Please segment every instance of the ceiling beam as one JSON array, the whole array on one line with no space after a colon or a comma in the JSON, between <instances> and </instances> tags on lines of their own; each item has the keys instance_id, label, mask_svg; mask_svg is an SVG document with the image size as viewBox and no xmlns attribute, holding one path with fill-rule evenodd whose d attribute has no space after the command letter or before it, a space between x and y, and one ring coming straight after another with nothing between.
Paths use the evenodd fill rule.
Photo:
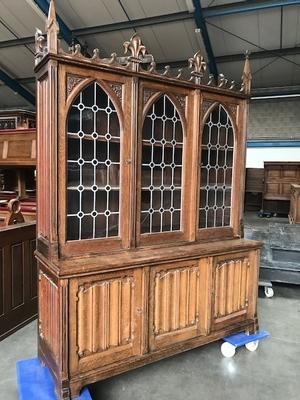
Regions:
<instances>
[{"instance_id":1,"label":"ceiling beam","mask_svg":"<svg viewBox=\"0 0 300 400\"><path fill-rule=\"evenodd\" d=\"M217 82L218 72L218 71L216 62L212 47L207 28L201 5L201 1L199 0L193 0L193 4L195 9L194 12L194 17L197 28L200 29L203 41L206 51L208 59L208 64L210 72L214 77Z\"/></svg>"},{"instance_id":2,"label":"ceiling beam","mask_svg":"<svg viewBox=\"0 0 300 400\"><path fill-rule=\"evenodd\" d=\"M244 13L255 12L268 9L276 8L285 6L298 5L300 4L300 0L250 0L246 1L241 1L237 3L224 4L224 5L208 7L203 10L204 18L218 17L237 14Z\"/></svg>"},{"instance_id":3,"label":"ceiling beam","mask_svg":"<svg viewBox=\"0 0 300 400\"><path fill-rule=\"evenodd\" d=\"M17 93L30 103L35 106L35 98L33 94L31 93L26 89L15 79L10 76L4 71L0 68L0 79L2 82L16 93Z\"/></svg>"},{"instance_id":4,"label":"ceiling beam","mask_svg":"<svg viewBox=\"0 0 300 400\"><path fill-rule=\"evenodd\" d=\"M277 57L283 57L288 56L299 55L300 53L300 46L295 47L270 50L266 50L254 52L250 52L250 58L251 60L256 59L261 59ZM217 64L218 63L224 63L236 61L240 61L244 60L245 56L244 54L234 54L232 55L227 55L216 57Z\"/></svg>"},{"instance_id":5,"label":"ceiling beam","mask_svg":"<svg viewBox=\"0 0 300 400\"><path fill-rule=\"evenodd\" d=\"M250 52L250 60L257 59L263 59L276 57L280 57L291 56L300 54L300 46L296 47L286 48L281 49L267 50L254 52ZM245 53L239 53L237 54L228 55L220 56L216 56L215 59L216 63L218 64L245 60ZM158 69L162 69L166 65L170 65L171 68L178 68L187 67L187 60L177 60L175 61L167 61L162 63L158 63L157 66Z\"/></svg>"},{"instance_id":6,"label":"ceiling beam","mask_svg":"<svg viewBox=\"0 0 300 400\"><path fill-rule=\"evenodd\" d=\"M61 31L61 36L70 46L73 39L78 41L77 38L122 30L138 28L154 25L190 20L194 19L193 13L186 11L164 15L148 17L129 21L128 20L120 22L76 29L71 31L60 17L57 17ZM277 7L300 4L300 0L267 0L249 0L247 1L241 1L237 3L225 4L225 5L202 8L202 13L205 18L210 18L218 16L229 15L248 12L253 12L264 9L276 8ZM0 48L34 44L34 36L23 37L23 38L0 41ZM40 4L40 9L46 14L49 4L47 0L33 0L36 4ZM64 38L62 33L64 30Z\"/></svg>"},{"instance_id":7,"label":"ceiling beam","mask_svg":"<svg viewBox=\"0 0 300 400\"><path fill-rule=\"evenodd\" d=\"M73 32L76 36L80 37L85 36L105 33L112 32L117 30L121 30L132 29L162 24L167 23L177 22L181 22L185 20L192 20L194 15L186 11L183 12L178 12L165 15L161 15L132 20L128 20L109 24L96 26L92 27L87 27L73 30Z\"/></svg>"}]
</instances>

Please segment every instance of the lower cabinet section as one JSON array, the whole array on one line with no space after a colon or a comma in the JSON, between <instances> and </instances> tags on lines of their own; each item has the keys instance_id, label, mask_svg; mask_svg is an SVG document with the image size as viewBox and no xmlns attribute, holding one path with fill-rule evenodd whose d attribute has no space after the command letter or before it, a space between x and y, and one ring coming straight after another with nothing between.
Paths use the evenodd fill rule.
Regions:
<instances>
[{"instance_id":1,"label":"lower cabinet section","mask_svg":"<svg viewBox=\"0 0 300 400\"><path fill-rule=\"evenodd\" d=\"M70 324L72 328L70 346L70 362L71 372L78 372L88 370L140 354L141 350L142 311L142 269L136 269L116 273L85 277L71 280L70 287Z\"/></svg>"},{"instance_id":2,"label":"lower cabinet section","mask_svg":"<svg viewBox=\"0 0 300 400\"><path fill-rule=\"evenodd\" d=\"M52 282L46 271L40 271L40 290L40 355L47 361L47 351L54 362L53 372L58 386L58 393L64 393L64 398L68 398L68 384L73 397L77 394L82 386L187 349L195 347L220 338L225 335L243 330L253 330L257 329L256 308L259 248L241 251L195 258L182 261L169 262L148 266L141 265L135 268L62 279L56 278Z\"/></svg>"}]
</instances>

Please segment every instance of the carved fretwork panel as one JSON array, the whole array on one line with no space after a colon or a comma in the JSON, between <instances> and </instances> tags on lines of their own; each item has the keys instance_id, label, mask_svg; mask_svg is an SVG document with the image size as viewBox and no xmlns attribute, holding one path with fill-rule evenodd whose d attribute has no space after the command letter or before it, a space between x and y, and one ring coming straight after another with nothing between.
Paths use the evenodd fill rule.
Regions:
<instances>
[{"instance_id":1,"label":"carved fretwork panel","mask_svg":"<svg viewBox=\"0 0 300 400\"><path fill-rule=\"evenodd\" d=\"M76 87L78 85L86 78L77 75L69 74L67 76L67 87L66 89L67 93L67 97L71 94Z\"/></svg>"},{"instance_id":2,"label":"carved fretwork panel","mask_svg":"<svg viewBox=\"0 0 300 400\"><path fill-rule=\"evenodd\" d=\"M115 279L96 282L87 286L83 285L79 287L78 296L78 353L80 358L94 353L106 351L113 348L131 344L134 331L134 327L132 323L132 317L134 294L134 282L133 277L124 277L126 278Z\"/></svg>"},{"instance_id":3,"label":"carved fretwork panel","mask_svg":"<svg viewBox=\"0 0 300 400\"><path fill-rule=\"evenodd\" d=\"M249 258L245 256L246 257L235 258L218 261L215 266L214 275L214 288L213 311L213 318L215 323L223 322L229 319L240 316L246 316L249 300L249 282L250 262Z\"/></svg>"},{"instance_id":4,"label":"carved fretwork panel","mask_svg":"<svg viewBox=\"0 0 300 400\"><path fill-rule=\"evenodd\" d=\"M39 336L47 345L52 354L55 359L58 357L60 340L59 342L59 322L57 317L59 310L59 291L57 286L47 275L40 271L39 278L39 294L40 298L47 299L47 301L39 301Z\"/></svg>"},{"instance_id":5,"label":"carved fretwork panel","mask_svg":"<svg viewBox=\"0 0 300 400\"><path fill-rule=\"evenodd\" d=\"M165 344L172 335L174 343L174 336L181 337L187 335L188 337L195 336L198 330L200 300L200 271L197 262L188 262L186 263L181 263L170 268L172 266L157 268L153 274L152 280L153 288L153 305L152 309L153 315L153 323L151 329L151 334L153 338L153 346L160 343Z\"/></svg>"}]
</instances>

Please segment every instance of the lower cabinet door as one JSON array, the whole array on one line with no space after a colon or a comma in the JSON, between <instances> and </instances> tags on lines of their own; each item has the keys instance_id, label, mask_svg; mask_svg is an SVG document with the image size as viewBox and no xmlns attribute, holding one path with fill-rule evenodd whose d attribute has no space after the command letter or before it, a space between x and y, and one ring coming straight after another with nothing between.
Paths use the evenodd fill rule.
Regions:
<instances>
[{"instance_id":1,"label":"lower cabinet door","mask_svg":"<svg viewBox=\"0 0 300 400\"><path fill-rule=\"evenodd\" d=\"M150 272L150 289L149 340L150 350L154 350L201 335L200 309L206 306L201 301L205 302L207 298L206 296L205 283L206 266L201 270L199 261L187 261L153 267ZM203 272L203 279L199 272Z\"/></svg>"},{"instance_id":2,"label":"lower cabinet door","mask_svg":"<svg viewBox=\"0 0 300 400\"><path fill-rule=\"evenodd\" d=\"M142 269L135 269L94 276L88 276L77 279L72 279L70 283L70 303L69 322L70 352L69 356L71 373L78 373L110 364L141 353L142 302Z\"/></svg>"},{"instance_id":3,"label":"lower cabinet door","mask_svg":"<svg viewBox=\"0 0 300 400\"><path fill-rule=\"evenodd\" d=\"M239 322L253 317L256 310L257 284L257 276L258 272L257 261L257 252L243 253L222 255L214 258L213 267L212 326L213 330L219 329L235 322Z\"/></svg>"}]
</instances>

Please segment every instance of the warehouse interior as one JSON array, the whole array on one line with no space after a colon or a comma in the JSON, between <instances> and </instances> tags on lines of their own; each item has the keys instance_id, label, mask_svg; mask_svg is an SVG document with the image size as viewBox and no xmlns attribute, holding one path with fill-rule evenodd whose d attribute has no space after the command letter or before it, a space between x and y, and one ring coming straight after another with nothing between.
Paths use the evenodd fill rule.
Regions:
<instances>
[{"instance_id":1,"label":"warehouse interior","mask_svg":"<svg viewBox=\"0 0 300 400\"><path fill-rule=\"evenodd\" d=\"M0 390L6 400L49 399L196 399L200 397L217 400L236 398L266 400L299 399L300 317L300 0L22 0L0 0L0 357ZM225 338L242 332L253 339L236 345ZM34 359L36 364L27 364L19 361ZM155 180L158 169L162 181Z\"/></svg>"}]
</instances>

